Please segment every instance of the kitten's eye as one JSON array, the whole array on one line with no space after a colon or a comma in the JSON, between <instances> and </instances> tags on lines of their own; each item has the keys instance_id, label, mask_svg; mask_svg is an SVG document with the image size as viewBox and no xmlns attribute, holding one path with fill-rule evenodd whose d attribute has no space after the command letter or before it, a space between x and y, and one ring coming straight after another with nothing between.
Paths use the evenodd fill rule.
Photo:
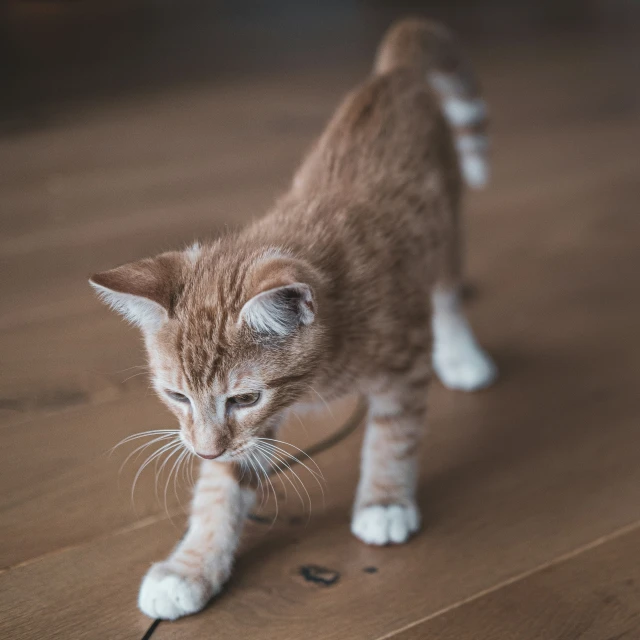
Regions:
<instances>
[{"instance_id":1,"label":"kitten's eye","mask_svg":"<svg viewBox=\"0 0 640 640\"><path fill-rule=\"evenodd\" d=\"M261 396L260 392L256 392L250 393L241 394L228 398L228 404L232 406L241 407L247 407L253 405L257 403Z\"/></svg>"},{"instance_id":2,"label":"kitten's eye","mask_svg":"<svg viewBox=\"0 0 640 640\"><path fill-rule=\"evenodd\" d=\"M173 400L177 402L184 403L186 404L190 402L189 398L185 395L181 393L175 391L169 390L165 390L165 393Z\"/></svg>"}]
</instances>

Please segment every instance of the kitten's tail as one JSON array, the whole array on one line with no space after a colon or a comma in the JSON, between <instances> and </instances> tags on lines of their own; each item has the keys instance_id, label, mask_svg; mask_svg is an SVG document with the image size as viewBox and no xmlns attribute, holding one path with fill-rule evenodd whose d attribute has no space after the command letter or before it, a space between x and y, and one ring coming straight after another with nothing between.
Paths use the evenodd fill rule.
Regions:
<instances>
[{"instance_id":1,"label":"kitten's tail","mask_svg":"<svg viewBox=\"0 0 640 640\"><path fill-rule=\"evenodd\" d=\"M486 105L481 96L479 84L471 66L465 58L456 38L443 26L421 19L405 19L394 24L386 33L379 47L374 67L375 73L385 73L398 68L410 67L419 69L440 99L443 113L453 130L463 175L468 186L480 188L487 183L489 176L489 167Z\"/></svg>"}]
</instances>

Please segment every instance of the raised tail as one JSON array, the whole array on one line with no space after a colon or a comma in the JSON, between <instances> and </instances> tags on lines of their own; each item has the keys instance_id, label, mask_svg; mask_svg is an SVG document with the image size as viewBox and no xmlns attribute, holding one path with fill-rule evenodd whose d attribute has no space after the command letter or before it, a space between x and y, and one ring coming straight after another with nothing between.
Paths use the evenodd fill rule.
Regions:
<instances>
[{"instance_id":1,"label":"raised tail","mask_svg":"<svg viewBox=\"0 0 640 640\"><path fill-rule=\"evenodd\" d=\"M453 131L463 176L470 187L481 188L488 182L489 174L487 123L487 111L485 103L481 96L479 84L471 66L465 58L456 38L444 26L421 19L405 19L393 25L386 33L379 47L374 67L375 73L385 73L395 69L408 67L419 69L440 99L442 111Z\"/></svg>"}]
</instances>

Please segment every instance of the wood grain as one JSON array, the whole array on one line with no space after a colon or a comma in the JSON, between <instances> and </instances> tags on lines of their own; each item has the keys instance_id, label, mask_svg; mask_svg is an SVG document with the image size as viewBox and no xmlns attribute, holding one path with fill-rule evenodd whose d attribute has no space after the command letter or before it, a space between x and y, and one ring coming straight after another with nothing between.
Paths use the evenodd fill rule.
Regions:
<instances>
[{"instance_id":1,"label":"wood grain","mask_svg":"<svg viewBox=\"0 0 640 640\"><path fill-rule=\"evenodd\" d=\"M77 408L37 417L5 428L3 432L3 463L0 469L0 484L3 490L0 496L0 569L24 562L59 549L82 543L131 526L150 517L164 518L181 511L188 506L190 482L181 475L176 487L167 472L171 467L170 463L156 484L157 465L152 464L139 478L134 494L132 490L135 473L146 457L163 443L157 443L133 456L119 474L120 467L137 447L151 439L136 440L109 455L110 449L130 433L173 427L173 418L153 396L141 392L126 399L117 397ZM298 446L307 446L334 432L347 418L353 407L353 399L348 398L332 406L332 415L319 412L301 415L302 425L295 419L285 426L281 437L286 440L294 435ZM293 496L289 517L295 516L302 507L293 501ZM319 488L310 485L310 490L317 493Z\"/></svg>"},{"instance_id":2,"label":"wood grain","mask_svg":"<svg viewBox=\"0 0 640 640\"><path fill-rule=\"evenodd\" d=\"M0 575L2 597L0 601L0 637L21 640L36 638L88 638L97 636L118 640L141 638L150 623L136 608L136 587L131 578L131 574L142 574L151 562L175 537L175 528L168 523L153 527L153 534L148 527L121 535L116 535L88 546L63 550L36 563L10 570Z\"/></svg>"},{"instance_id":3,"label":"wood grain","mask_svg":"<svg viewBox=\"0 0 640 640\"><path fill-rule=\"evenodd\" d=\"M420 640L427 638L442 640L525 640L577 638L584 640L631 640L640 636L640 618L638 614L638 602L640 598L640 563L628 561L640 554L640 533L637 527L632 531L608 541L604 541L594 548L544 569L482 597L391 636L395 640Z\"/></svg>"},{"instance_id":4,"label":"wood grain","mask_svg":"<svg viewBox=\"0 0 640 640\"><path fill-rule=\"evenodd\" d=\"M485 31L491 21L468 9L450 16L462 29L485 85L493 119L495 180L489 190L468 196L470 315L481 340L497 358L502 376L496 388L470 395L449 392L434 384L420 489L425 529L404 548L368 549L351 536L348 528L362 432L317 459L328 481L324 493L305 475L313 507L309 518L291 487L276 481L281 513L273 526L274 498L266 500L251 524L229 588L200 615L156 628L154 640L193 638L329 639L440 638L507 640L638 637L638 531L619 532L640 522L640 471L637 442L640 303L639 203L640 85L632 81L640 52L637 23L584 26L570 34L536 29L516 37ZM298 160L346 90L368 72L375 39L399 7L358 9L351 20L329 8L313 30L296 15L277 32L249 23L208 22L211 44L193 43L194 51L209 50L184 82L181 73L196 57L156 71L136 62L135 38L121 44L134 60L128 76L121 60L72 61L65 51L89 53L77 24L104 38L94 45L101 52L126 12L122 4L103 11L88 3L82 10L54 2L12 11L26 34L40 33L41 44L25 57L26 39L18 40L13 111L0 111L0 537L0 638L140 638L151 623L135 609L137 586L149 563L166 555L183 530L179 501L189 493L169 487L167 507L155 495L153 470L141 477L133 510L129 492L135 465L126 468L118 486L118 468L131 448L105 455L118 440L136 431L171 426L171 418L148 392L138 335L99 304L85 282L92 271L220 232L260 215L287 183ZM283 437L301 447L330 432L348 415L351 399L327 413L292 421ZM152 27L158 42L131 26L147 47L168 59L190 27L161 22ZM305 579L300 570L316 564L339 578L328 587ZM271 57L258 51L256 42L271 43ZM51 38L61 24L71 40Z\"/></svg>"}]
</instances>

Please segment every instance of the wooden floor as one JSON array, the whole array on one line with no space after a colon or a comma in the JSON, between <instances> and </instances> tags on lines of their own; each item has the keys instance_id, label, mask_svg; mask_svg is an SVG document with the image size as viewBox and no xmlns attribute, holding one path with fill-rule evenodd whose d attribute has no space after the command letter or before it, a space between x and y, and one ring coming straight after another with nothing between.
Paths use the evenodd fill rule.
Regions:
<instances>
[{"instance_id":1,"label":"wooden floor","mask_svg":"<svg viewBox=\"0 0 640 640\"><path fill-rule=\"evenodd\" d=\"M356 481L361 430L316 459L327 479L324 504L318 487L305 476L313 507L309 518L291 488L273 527L274 501L266 502L249 530L229 588L200 615L155 627L153 639L270 639L607 640L640 638L640 255L640 85L637 81L640 30L631 24L602 28L589 23L570 32L536 31L494 37L466 31L492 109L495 177L490 189L468 196L470 315L482 341L497 359L503 376L493 389L468 396L435 386L420 489L425 529L405 547L368 548L349 535L349 511ZM146 85L97 83L84 96L61 70L41 82L33 66L24 73L47 99L44 106L16 80L16 99L3 117L0 149L0 637L10 639L141 639L152 623L135 608L138 583L150 563L165 556L182 532L188 491L161 476L156 497L153 467L142 474L131 502L131 481L141 458L118 470L133 446L107 451L128 434L173 424L149 391L137 334L95 301L85 279L91 272L215 233L259 215L286 183L298 159L346 90L367 72L372 47L390 12L364 11L339 22L358 34L339 47L340 63L272 56L264 65L233 59L240 71L190 77L183 82L152 79ZM288 437L301 447L332 431L350 411L350 401L288 427ZM330 585L305 579L314 566L325 569ZM312 43L316 52L334 36L320 29Z\"/></svg>"}]
</instances>

